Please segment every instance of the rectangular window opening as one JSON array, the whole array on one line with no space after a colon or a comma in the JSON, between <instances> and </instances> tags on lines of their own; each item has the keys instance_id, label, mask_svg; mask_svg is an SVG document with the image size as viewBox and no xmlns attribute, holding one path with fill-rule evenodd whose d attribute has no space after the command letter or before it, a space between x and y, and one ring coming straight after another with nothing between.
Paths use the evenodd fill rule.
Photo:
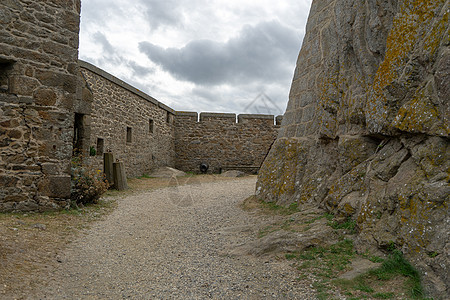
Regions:
<instances>
[{"instance_id":1,"label":"rectangular window opening","mask_svg":"<svg viewBox=\"0 0 450 300\"><path fill-rule=\"evenodd\" d=\"M126 139L127 143L131 143L132 141L132 129L131 127L127 127L127 134Z\"/></svg>"},{"instance_id":2,"label":"rectangular window opening","mask_svg":"<svg viewBox=\"0 0 450 300\"><path fill-rule=\"evenodd\" d=\"M13 68L14 61L2 59L0 57L0 92L4 92L5 93L10 92L9 89L9 83L11 74L10 74Z\"/></svg>"},{"instance_id":3,"label":"rectangular window opening","mask_svg":"<svg viewBox=\"0 0 450 300\"><path fill-rule=\"evenodd\" d=\"M171 116L169 112L167 112L166 118L166 122L170 124L171 122Z\"/></svg>"},{"instance_id":4,"label":"rectangular window opening","mask_svg":"<svg viewBox=\"0 0 450 300\"><path fill-rule=\"evenodd\" d=\"M154 121L151 119L149 119L149 131L150 133L154 133Z\"/></svg>"},{"instance_id":5,"label":"rectangular window opening","mask_svg":"<svg viewBox=\"0 0 450 300\"><path fill-rule=\"evenodd\" d=\"M104 139L100 138L97 138L97 156L102 156L104 152Z\"/></svg>"}]
</instances>

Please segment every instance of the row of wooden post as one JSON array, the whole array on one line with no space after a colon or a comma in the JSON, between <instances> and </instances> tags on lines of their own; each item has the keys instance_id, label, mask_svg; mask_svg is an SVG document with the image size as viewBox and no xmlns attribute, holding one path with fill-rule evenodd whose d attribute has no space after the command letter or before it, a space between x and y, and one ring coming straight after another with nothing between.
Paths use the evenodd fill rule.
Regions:
<instances>
[{"instance_id":1,"label":"row of wooden post","mask_svg":"<svg viewBox=\"0 0 450 300\"><path fill-rule=\"evenodd\" d=\"M113 153L107 152L109 153L104 153L104 171L106 178L110 185L114 187L114 189L120 190L124 190L128 188L126 175L124 166L123 162L114 161Z\"/></svg>"}]
</instances>

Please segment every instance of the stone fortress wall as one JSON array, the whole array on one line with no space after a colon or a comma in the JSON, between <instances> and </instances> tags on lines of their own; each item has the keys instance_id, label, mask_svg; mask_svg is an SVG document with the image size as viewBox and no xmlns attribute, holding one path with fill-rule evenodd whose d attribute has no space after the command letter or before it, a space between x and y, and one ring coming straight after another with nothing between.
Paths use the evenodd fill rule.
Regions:
<instances>
[{"instance_id":1,"label":"stone fortress wall","mask_svg":"<svg viewBox=\"0 0 450 300\"><path fill-rule=\"evenodd\" d=\"M176 130L175 139L176 158L175 163L176 168L186 171L198 170L200 164L208 164L210 172L219 173L226 170L235 169L250 172L254 172L258 170L269 150L271 145L276 138L279 126L282 120L281 115L277 117L274 124L274 115L241 114L237 116L237 123L235 114L209 113L183 112L176 112L175 123Z\"/></svg>"},{"instance_id":2,"label":"stone fortress wall","mask_svg":"<svg viewBox=\"0 0 450 300\"><path fill-rule=\"evenodd\" d=\"M70 171L70 162L72 151L73 126L78 92L78 44L80 0L66 0L63 5L58 1L0 1L0 211L54 209L67 206L71 188Z\"/></svg>"},{"instance_id":3,"label":"stone fortress wall","mask_svg":"<svg viewBox=\"0 0 450 300\"><path fill-rule=\"evenodd\" d=\"M102 169L102 153L110 150L126 167L127 176L132 177L150 173L156 168L162 166L179 167L187 171L199 171L198 162L204 161L212 166L211 170L217 171L224 165L251 166L260 165L276 136L277 129L273 116L240 116L241 123L235 124L235 117L222 119L221 115L205 115L202 122L190 122L184 113L179 113L113 76L86 62L78 61L78 40L81 4L79 0L68 0L63 3L55 0L41 1L14 0L0 2L0 211L34 211L65 208L70 204L71 182L71 162L74 155L83 155L85 163L94 165L98 169ZM95 151L96 156L90 156L92 147ZM228 151L226 159L219 159Z\"/></svg>"},{"instance_id":4,"label":"stone fortress wall","mask_svg":"<svg viewBox=\"0 0 450 300\"><path fill-rule=\"evenodd\" d=\"M199 164L206 163L209 167L209 172L219 173L223 169L238 169L251 172L258 170L276 137L281 117L277 117L277 126L273 115L239 115L236 123L236 114L210 113L201 113L199 122L197 112L177 112L108 73L88 63L80 61L81 75L92 95L92 110L90 114L90 145L96 149L96 156L89 157L89 162L97 168L102 170L102 159L104 151L112 152L115 158L125 163L127 177L132 177L150 173L157 167L168 166L191 172L199 172Z\"/></svg>"},{"instance_id":5,"label":"stone fortress wall","mask_svg":"<svg viewBox=\"0 0 450 300\"><path fill-rule=\"evenodd\" d=\"M175 135L174 118L174 111L160 102L102 70L88 63L80 61L81 74L91 92L93 97L90 127L90 144L96 151L96 156L90 156L89 162L99 169L103 169L103 152L113 152L115 158L125 163L127 177L133 177L150 173L153 169L163 166L174 166L175 151L174 140Z\"/></svg>"}]
</instances>

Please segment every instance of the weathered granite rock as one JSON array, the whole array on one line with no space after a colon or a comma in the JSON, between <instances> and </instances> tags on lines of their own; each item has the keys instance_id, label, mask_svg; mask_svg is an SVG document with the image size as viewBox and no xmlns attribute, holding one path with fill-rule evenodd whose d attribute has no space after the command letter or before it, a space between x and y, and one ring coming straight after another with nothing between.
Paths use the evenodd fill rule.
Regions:
<instances>
[{"instance_id":1,"label":"weathered granite rock","mask_svg":"<svg viewBox=\"0 0 450 300\"><path fill-rule=\"evenodd\" d=\"M450 63L449 0L398 1L314 0L307 25L307 31L299 57L291 89L290 99L278 137L260 170L256 192L258 197L281 204L300 203L313 203L343 218L350 217L357 221L358 235L356 246L360 249L383 249L394 242L422 272L427 290L436 297L446 297L449 293L449 246L448 233L450 220L448 212L450 156L449 141L450 94L449 83Z\"/></svg>"}]
</instances>

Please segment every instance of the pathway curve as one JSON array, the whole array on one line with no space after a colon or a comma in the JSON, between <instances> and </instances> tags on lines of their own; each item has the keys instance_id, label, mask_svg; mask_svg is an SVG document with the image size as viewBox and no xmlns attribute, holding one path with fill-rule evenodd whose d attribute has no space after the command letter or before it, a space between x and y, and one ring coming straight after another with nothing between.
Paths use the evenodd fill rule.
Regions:
<instances>
[{"instance_id":1,"label":"pathway curve","mask_svg":"<svg viewBox=\"0 0 450 300\"><path fill-rule=\"evenodd\" d=\"M255 177L248 178L166 188L133 195L120 200L118 208L104 220L94 224L87 233L70 244L64 254L59 269L54 273L52 282L39 297L43 299L266 299L315 299L313 291L309 284L296 280L298 273L284 260L246 256L233 256L226 254L234 245L238 245L256 237L251 229L258 217L240 209L238 205L242 200L253 194L255 185Z\"/></svg>"}]
</instances>

